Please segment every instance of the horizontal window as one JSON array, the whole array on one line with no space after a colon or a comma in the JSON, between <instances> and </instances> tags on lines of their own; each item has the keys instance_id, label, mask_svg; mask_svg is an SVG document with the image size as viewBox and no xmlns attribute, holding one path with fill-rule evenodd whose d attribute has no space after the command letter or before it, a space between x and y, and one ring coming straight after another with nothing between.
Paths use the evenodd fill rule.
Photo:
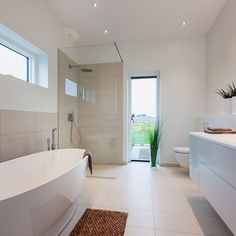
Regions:
<instances>
[{"instance_id":1,"label":"horizontal window","mask_svg":"<svg viewBox=\"0 0 236 236\"><path fill-rule=\"evenodd\" d=\"M71 80L67 78L65 78L65 94L70 96L77 97L78 93L78 87L77 83L72 80Z\"/></svg>"},{"instance_id":2,"label":"horizontal window","mask_svg":"<svg viewBox=\"0 0 236 236\"><path fill-rule=\"evenodd\" d=\"M14 50L0 43L0 73L4 75L9 75L14 77L28 82L29 80L29 58Z\"/></svg>"},{"instance_id":3,"label":"horizontal window","mask_svg":"<svg viewBox=\"0 0 236 236\"><path fill-rule=\"evenodd\" d=\"M1 23L0 24L0 76L9 76L43 87L48 88L48 55L43 51Z\"/></svg>"}]
</instances>

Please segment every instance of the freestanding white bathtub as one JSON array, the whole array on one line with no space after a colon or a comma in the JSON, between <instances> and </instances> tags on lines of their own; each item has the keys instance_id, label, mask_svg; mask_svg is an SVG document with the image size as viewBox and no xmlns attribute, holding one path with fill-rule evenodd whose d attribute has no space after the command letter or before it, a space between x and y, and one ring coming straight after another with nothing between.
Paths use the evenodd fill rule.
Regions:
<instances>
[{"instance_id":1,"label":"freestanding white bathtub","mask_svg":"<svg viewBox=\"0 0 236 236\"><path fill-rule=\"evenodd\" d=\"M85 150L79 149L63 149L59 150L38 153L22 157L12 160L6 162L0 163L0 236L34 236L49 235L51 236L58 235L68 222L72 216L77 206L77 201L88 166L88 157L82 158Z\"/></svg>"}]
</instances>

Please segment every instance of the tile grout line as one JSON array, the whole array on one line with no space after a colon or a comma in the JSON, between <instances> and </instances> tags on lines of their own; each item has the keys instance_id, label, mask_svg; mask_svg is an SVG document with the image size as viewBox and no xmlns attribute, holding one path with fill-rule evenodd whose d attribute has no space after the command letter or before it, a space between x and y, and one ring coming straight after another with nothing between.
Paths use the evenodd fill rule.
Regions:
<instances>
[{"instance_id":1,"label":"tile grout line","mask_svg":"<svg viewBox=\"0 0 236 236\"><path fill-rule=\"evenodd\" d=\"M155 215L154 210L154 206L153 191L153 184L155 183L152 183L151 186L151 194L152 204L152 208L153 222L154 232L155 236L157 236L156 227Z\"/></svg>"}]
</instances>

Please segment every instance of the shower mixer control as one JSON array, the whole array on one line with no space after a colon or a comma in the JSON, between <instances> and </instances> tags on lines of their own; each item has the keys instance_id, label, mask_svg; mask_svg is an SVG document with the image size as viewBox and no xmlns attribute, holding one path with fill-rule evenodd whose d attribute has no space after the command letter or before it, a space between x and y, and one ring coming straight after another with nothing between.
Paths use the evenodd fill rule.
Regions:
<instances>
[{"instance_id":1,"label":"shower mixer control","mask_svg":"<svg viewBox=\"0 0 236 236\"><path fill-rule=\"evenodd\" d=\"M74 113L69 113L68 116L68 121L73 122L74 120Z\"/></svg>"}]
</instances>

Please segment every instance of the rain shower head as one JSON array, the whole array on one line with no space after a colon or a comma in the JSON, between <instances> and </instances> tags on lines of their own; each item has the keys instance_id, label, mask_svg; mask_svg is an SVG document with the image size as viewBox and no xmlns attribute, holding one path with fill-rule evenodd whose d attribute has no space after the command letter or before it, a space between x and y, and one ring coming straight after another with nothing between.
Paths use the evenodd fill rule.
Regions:
<instances>
[{"instance_id":1,"label":"rain shower head","mask_svg":"<svg viewBox=\"0 0 236 236\"><path fill-rule=\"evenodd\" d=\"M79 69L83 72L88 73L89 72L93 72L93 70L94 69L84 68Z\"/></svg>"},{"instance_id":2,"label":"rain shower head","mask_svg":"<svg viewBox=\"0 0 236 236\"><path fill-rule=\"evenodd\" d=\"M77 64L73 65L70 64L68 65L69 69L76 68L82 68L87 66L85 65L75 65Z\"/></svg>"},{"instance_id":3,"label":"rain shower head","mask_svg":"<svg viewBox=\"0 0 236 236\"><path fill-rule=\"evenodd\" d=\"M73 65L69 64L69 69L75 68L79 68L82 72L88 73L89 72L93 72L93 69L87 68L87 65Z\"/></svg>"}]
</instances>

